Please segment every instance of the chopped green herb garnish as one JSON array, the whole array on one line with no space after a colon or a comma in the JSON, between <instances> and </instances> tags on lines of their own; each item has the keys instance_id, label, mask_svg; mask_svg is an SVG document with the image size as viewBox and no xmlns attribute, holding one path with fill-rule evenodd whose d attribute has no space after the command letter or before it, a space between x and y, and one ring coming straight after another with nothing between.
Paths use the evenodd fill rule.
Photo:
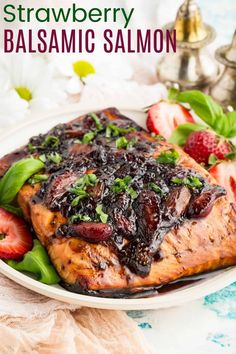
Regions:
<instances>
[{"instance_id":1,"label":"chopped green herb garnish","mask_svg":"<svg viewBox=\"0 0 236 354\"><path fill-rule=\"evenodd\" d=\"M162 189L156 184L152 182L150 184L149 182L147 186L150 190L151 189L158 194L162 195L163 193Z\"/></svg>"},{"instance_id":2,"label":"chopped green herb garnish","mask_svg":"<svg viewBox=\"0 0 236 354\"><path fill-rule=\"evenodd\" d=\"M116 148L119 149L126 148L128 144L128 140L124 137L121 137L117 139L116 142Z\"/></svg>"},{"instance_id":3,"label":"chopped green herb garnish","mask_svg":"<svg viewBox=\"0 0 236 354\"><path fill-rule=\"evenodd\" d=\"M28 180L29 184L33 185L34 184L44 181L46 181L48 179L48 175L37 174L35 175Z\"/></svg>"},{"instance_id":4,"label":"chopped green herb garnish","mask_svg":"<svg viewBox=\"0 0 236 354\"><path fill-rule=\"evenodd\" d=\"M32 153L38 148L32 145L34 144L31 143L28 144L28 149L30 153Z\"/></svg>"},{"instance_id":5,"label":"chopped green herb garnish","mask_svg":"<svg viewBox=\"0 0 236 354\"><path fill-rule=\"evenodd\" d=\"M136 191L131 187L130 186L131 182L132 184L132 178L131 176L127 176L122 179L119 178L115 179L115 183L114 184L111 188L111 191L115 193L126 192L130 195L132 199L136 199L138 195Z\"/></svg>"},{"instance_id":6,"label":"chopped green herb garnish","mask_svg":"<svg viewBox=\"0 0 236 354\"><path fill-rule=\"evenodd\" d=\"M151 134L151 138L152 136L155 140L160 141L166 141L166 140L162 135L158 135L153 132Z\"/></svg>"},{"instance_id":7,"label":"chopped green herb garnish","mask_svg":"<svg viewBox=\"0 0 236 354\"><path fill-rule=\"evenodd\" d=\"M76 144L82 144L82 141L79 139L75 139L73 142Z\"/></svg>"},{"instance_id":8,"label":"chopped green herb garnish","mask_svg":"<svg viewBox=\"0 0 236 354\"><path fill-rule=\"evenodd\" d=\"M72 205L73 207L78 205L81 200L85 198L89 195L86 191L76 189L75 188L73 192L77 195L76 199L75 197L71 203L71 207ZM74 189L69 190L71 191Z\"/></svg>"},{"instance_id":9,"label":"chopped green herb garnish","mask_svg":"<svg viewBox=\"0 0 236 354\"><path fill-rule=\"evenodd\" d=\"M59 138L55 136L51 135L47 135L43 143L42 142L42 147L52 146L50 147L54 148L57 148L59 146L60 142Z\"/></svg>"},{"instance_id":10,"label":"chopped green herb garnish","mask_svg":"<svg viewBox=\"0 0 236 354\"><path fill-rule=\"evenodd\" d=\"M85 174L84 176L77 180L77 181L73 187L69 189L70 192L76 195L76 198L74 198L71 204L73 206L77 206L81 200L89 196L89 195L86 190L88 188L86 187L95 186L98 181L97 177L96 175L91 173L92 174Z\"/></svg>"},{"instance_id":11,"label":"chopped green herb garnish","mask_svg":"<svg viewBox=\"0 0 236 354\"><path fill-rule=\"evenodd\" d=\"M89 216L80 214L76 214L69 218L70 223L74 223L78 221L82 221L86 222L91 221L91 218Z\"/></svg>"},{"instance_id":12,"label":"chopped green herb garnish","mask_svg":"<svg viewBox=\"0 0 236 354\"><path fill-rule=\"evenodd\" d=\"M96 137L97 133L95 132L89 132L85 134L84 135L82 141L82 143L87 144L89 143Z\"/></svg>"},{"instance_id":13,"label":"chopped green herb garnish","mask_svg":"<svg viewBox=\"0 0 236 354\"><path fill-rule=\"evenodd\" d=\"M190 177L181 178L175 177L171 179L171 182L178 185L183 185L192 188L200 188L202 187L202 183L198 177L194 176L188 176Z\"/></svg>"},{"instance_id":14,"label":"chopped green herb garnish","mask_svg":"<svg viewBox=\"0 0 236 354\"><path fill-rule=\"evenodd\" d=\"M164 151L163 151L156 160L158 163L167 164L176 164L178 162L179 158L180 157L178 152L176 150L172 149Z\"/></svg>"},{"instance_id":15,"label":"chopped green herb garnish","mask_svg":"<svg viewBox=\"0 0 236 354\"><path fill-rule=\"evenodd\" d=\"M108 214L104 213L102 209L103 207L103 205L102 204L98 204L96 208L96 212L99 217L101 221L101 222L105 224L107 222L108 218Z\"/></svg>"},{"instance_id":16,"label":"chopped green herb garnish","mask_svg":"<svg viewBox=\"0 0 236 354\"><path fill-rule=\"evenodd\" d=\"M127 149L127 150L133 146L137 143L137 138L134 138L130 140L128 140L124 137L121 137L116 140L116 147L119 149L123 149L121 148Z\"/></svg>"},{"instance_id":17,"label":"chopped green herb garnish","mask_svg":"<svg viewBox=\"0 0 236 354\"><path fill-rule=\"evenodd\" d=\"M99 117L94 113L90 113L89 115L94 121L96 125L97 130L99 131L103 130L103 126L100 121Z\"/></svg>"},{"instance_id":18,"label":"chopped green herb garnish","mask_svg":"<svg viewBox=\"0 0 236 354\"><path fill-rule=\"evenodd\" d=\"M132 127L128 128L122 128L117 126L113 124L109 124L106 129L106 138L110 138L112 136L116 137L136 131L136 129Z\"/></svg>"},{"instance_id":19,"label":"chopped green herb garnish","mask_svg":"<svg viewBox=\"0 0 236 354\"><path fill-rule=\"evenodd\" d=\"M83 189L88 186L94 186L98 181L97 176L95 174L91 173L92 174L86 174L82 177L77 180L75 184L75 188L82 189Z\"/></svg>"},{"instance_id":20,"label":"chopped green herb garnish","mask_svg":"<svg viewBox=\"0 0 236 354\"><path fill-rule=\"evenodd\" d=\"M62 158L60 154L56 152L52 152L51 154L47 155L48 160L51 161L56 164L59 165L62 160Z\"/></svg>"}]
</instances>

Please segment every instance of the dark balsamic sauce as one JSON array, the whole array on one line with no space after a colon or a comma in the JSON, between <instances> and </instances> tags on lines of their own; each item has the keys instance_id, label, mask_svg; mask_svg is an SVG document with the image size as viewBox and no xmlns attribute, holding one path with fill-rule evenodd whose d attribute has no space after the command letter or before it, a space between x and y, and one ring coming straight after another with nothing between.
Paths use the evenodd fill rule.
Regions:
<instances>
[{"instance_id":1,"label":"dark balsamic sauce","mask_svg":"<svg viewBox=\"0 0 236 354\"><path fill-rule=\"evenodd\" d=\"M133 272L143 277L149 274L153 259L157 260L162 258L160 247L164 237L171 229L179 226L187 219L204 216L209 212L215 200L226 192L220 186L212 186L200 175L179 165L159 163L151 156L158 143L150 141L142 137L142 129L133 122L122 116L113 122L109 121L104 112L98 114L103 129L97 132L94 120L88 115L68 125L59 125L48 133L59 138L60 142L56 149L62 156L62 161L59 165L55 165L51 162L46 162L46 173L50 173L50 178L41 187L35 198L40 199L51 211L61 211L64 217L69 219L76 214L84 215L90 218L92 230L88 232L91 242L102 242L113 248L122 264L126 266ZM77 179L84 175L87 171L92 171L98 177L98 183L93 187L89 187L89 196L81 200L77 206L71 206L75 195L69 191ZM105 134L106 126L111 123L126 129L132 127L137 130L123 135L128 139L136 138L136 143L127 150L116 148L116 140L119 136L113 136L107 139ZM83 234L75 230L86 230L90 225L83 225L84 221L78 221L81 225L77 227L68 223L59 227L56 233L56 237L68 237L75 236L83 238ZM136 199L125 190L115 193L111 189L117 178L123 179L127 176L132 177L132 181L129 185L136 193ZM97 204L102 204L103 210L108 216L106 235L110 236L106 240L98 238L102 233L102 226L96 212ZM189 188L172 183L173 178L183 179L191 176L198 178L201 183L201 188ZM82 139L87 132L96 132L94 139L88 144L80 144L76 151L74 139ZM36 146L41 146L46 135L40 135L31 139L30 143ZM158 193L150 188L150 183L154 183L160 187L162 192ZM42 151L46 154L55 151L50 144ZM36 149L35 153L42 153L41 149Z\"/></svg>"}]
</instances>

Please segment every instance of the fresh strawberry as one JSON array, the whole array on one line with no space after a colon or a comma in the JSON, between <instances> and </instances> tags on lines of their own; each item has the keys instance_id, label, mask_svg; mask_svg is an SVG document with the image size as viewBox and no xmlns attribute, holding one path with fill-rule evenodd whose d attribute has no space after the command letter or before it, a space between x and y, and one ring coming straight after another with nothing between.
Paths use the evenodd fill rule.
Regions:
<instances>
[{"instance_id":1,"label":"fresh strawberry","mask_svg":"<svg viewBox=\"0 0 236 354\"><path fill-rule=\"evenodd\" d=\"M0 237L1 235L0 242L0 259L19 259L27 252L32 249L33 243L32 237L24 220L17 216L1 208L0 209Z\"/></svg>"},{"instance_id":2,"label":"fresh strawberry","mask_svg":"<svg viewBox=\"0 0 236 354\"><path fill-rule=\"evenodd\" d=\"M185 152L187 153L199 163L203 163L207 165L208 163L209 157L212 153L219 159L224 159L226 154L230 153L232 150L232 146L227 140L223 140L216 135L213 131L197 131L193 132L189 135L184 147Z\"/></svg>"},{"instance_id":3,"label":"fresh strawberry","mask_svg":"<svg viewBox=\"0 0 236 354\"><path fill-rule=\"evenodd\" d=\"M211 167L209 171L211 174L216 180L216 181L226 189L228 198L233 202L236 202L236 160L232 161L222 161L222 162Z\"/></svg>"},{"instance_id":4,"label":"fresh strawberry","mask_svg":"<svg viewBox=\"0 0 236 354\"><path fill-rule=\"evenodd\" d=\"M148 130L162 136L167 139L171 136L174 129L181 124L190 122L194 122L193 118L191 114L188 109L179 104L175 103L171 103L166 101L161 101L151 106L151 107L148 111L147 121L146 124Z\"/></svg>"}]
</instances>

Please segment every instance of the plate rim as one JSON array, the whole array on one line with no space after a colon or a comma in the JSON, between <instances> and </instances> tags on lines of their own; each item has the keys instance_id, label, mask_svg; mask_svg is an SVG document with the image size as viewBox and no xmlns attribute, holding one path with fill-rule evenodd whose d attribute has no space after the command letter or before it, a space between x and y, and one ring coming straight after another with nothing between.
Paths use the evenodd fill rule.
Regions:
<instances>
[{"instance_id":1,"label":"plate rim","mask_svg":"<svg viewBox=\"0 0 236 354\"><path fill-rule=\"evenodd\" d=\"M218 274L206 279L200 280L196 283L184 286L171 292L147 298L135 299L129 299L105 298L74 293L67 290L50 285L44 284L8 266L4 261L0 260L0 272L13 281L35 292L60 301L81 306L105 309L118 310L145 310L165 308L176 306L195 300L219 290L228 285L236 280L236 266L224 269ZM45 121L51 117L56 118L57 115L60 116L68 114L74 114L79 116L87 111L102 109L103 105L89 108L76 103L38 114L31 114L25 122L20 123L4 132L0 132L0 137L1 141L7 139L13 134L38 123ZM119 106L118 110L125 111L135 112L140 114L142 111L136 107Z\"/></svg>"}]
</instances>

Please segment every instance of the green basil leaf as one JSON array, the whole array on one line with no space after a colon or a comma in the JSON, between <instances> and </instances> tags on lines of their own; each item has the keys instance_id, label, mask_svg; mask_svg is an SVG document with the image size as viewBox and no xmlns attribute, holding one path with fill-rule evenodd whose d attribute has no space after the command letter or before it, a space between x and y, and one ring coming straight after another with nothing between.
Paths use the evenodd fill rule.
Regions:
<instances>
[{"instance_id":1,"label":"green basil leaf","mask_svg":"<svg viewBox=\"0 0 236 354\"><path fill-rule=\"evenodd\" d=\"M47 253L45 249L38 240L34 240L34 244L33 249L25 254L23 260L19 262L12 260L7 261L7 264L16 270L29 272L34 274L40 282L47 284L54 284L59 283L60 279L50 261Z\"/></svg>"},{"instance_id":2,"label":"green basil leaf","mask_svg":"<svg viewBox=\"0 0 236 354\"><path fill-rule=\"evenodd\" d=\"M13 164L2 178L0 182L0 205L6 205L11 204L14 199L19 191L25 183L31 176L40 171L44 167L44 163L38 159L30 158L26 158L28 159L23 159Z\"/></svg>"},{"instance_id":3,"label":"green basil leaf","mask_svg":"<svg viewBox=\"0 0 236 354\"><path fill-rule=\"evenodd\" d=\"M184 145L188 137L192 132L206 129L206 127L200 124L194 123L184 123L186 124L179 125L173 132L171 136L168 141L174 144L180 145L180 146Z\"/></svg>"},{"instance_id":4,"label":"green basil leaf","mask_svg":"<svg viewBox=\"0 0 236 354\"><path fill-rule=\"evenodd\" d=\"M214 129L216 125L218 120L221 119L224 113L222 107L213 101L213 99L209 96L205 94L200 91L194 90L190 91L181 92L177 97L178 101L184 103L188 103L190 106L199 117L207 124Z\"/></svg>"},{"instance_id":5,"label":"green basil leaf","mask_svg":"<svg viewBox=\"0 0 236 354\"><path fill-rule=\"evenodd\" d=\"M229 122L230 130L228 133L227 137L230 138L232 138L236 136L236 111L232 111L234 112L228 112L226 115L227 118Z\"/></svg>"},{"instance_id":6,"label":"green basil leaf","mask_svg":"<svg viewBox=\"0 0 236 354\"><path fill-rule=\"evenodd\" d=\"M10 205L1 205L2 208L12 213L18 215L16 216L22 217L23 215L23 213L21 209L17 207Z\"/></svg>"}]
</instances>

